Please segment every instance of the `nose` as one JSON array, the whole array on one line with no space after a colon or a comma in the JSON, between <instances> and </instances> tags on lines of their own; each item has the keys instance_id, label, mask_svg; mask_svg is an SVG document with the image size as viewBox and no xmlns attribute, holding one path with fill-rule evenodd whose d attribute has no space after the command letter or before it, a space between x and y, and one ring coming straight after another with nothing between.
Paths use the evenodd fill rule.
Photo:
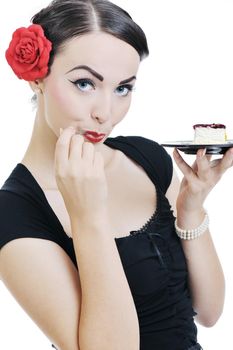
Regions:
<instances>
[{"instance_id":1,"label":"nose","mask_svg":"<svg viewBox=\"0 0 233 350\"><path fill-rule=\"evenodd\" d=\"M111 118L112 112L112 97L107 93L106 93L101 96L98 96L93 107L92 112L91 114L92 118L97 119L99 123L103 123L107 121Z\"/></svg>"}]
</instances>

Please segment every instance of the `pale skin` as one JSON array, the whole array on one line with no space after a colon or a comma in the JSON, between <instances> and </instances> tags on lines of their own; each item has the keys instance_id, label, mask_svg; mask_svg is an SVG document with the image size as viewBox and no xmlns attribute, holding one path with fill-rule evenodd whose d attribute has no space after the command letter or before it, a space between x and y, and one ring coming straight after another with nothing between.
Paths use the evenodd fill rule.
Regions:
<instances>
[{"instance_id":1,"label":"pale skin","mask_svg":"<svg viewBox=\"0 0 233 350\"><path fill-rule=\"evenodd\" d=\"M13 259L8 247L12 246L12 253L17 254L19 246L8 244L2 251L0 262L2 278L42 330L63 350L108 349L110 343L112 350L138 350L139 342L139 333L136 313L111 232L108 211L108 178L111 182L111 171L120 164L118 153L112 152L103 143L93 144L77 133L81 128L106 133L107 138L115 126L125 117L131 102L131 94L125 86L120 86L119 82L136 76L140 63L138 54L133 47L118 39L103 33L93 33L74 39L67 43L63 51L55 57L49 76L44 79L29 83L37 95L38 105L35 123L31 140L22 162L29 167L44 190L54 188L62 195L70 220L74 245L79 267L80 281L76 272L59 249L65 271L65 265L69 271L70 281L66 285L73 284L69 295L60 296L62 300L73 300L73 304L67 304L67 313L64 305L61 313L65 319L67 339L61 338L63 324L55 323L52 331L46 319L49 313L37 316L38 310L20 296L20 279L17 286L12 283L10 271L7 267ZM166 195L177 213L178 225L182 228L193 228L199 226L203 219L203 205L207 196L233 162L233 150L231 149L217 162L212 162L209 157L203 154L203 150L198 151L194 166L190 167L175 149L173 158L184 176L181 185L175 174ZM193 305L198 314L197 321L206 326L212 326L221 315L224 301L224 275L208 230L197 240L182 243L188 265L190 286L193 299ZM92 293L93 277L89 270L89 256L84 251L93 244L92 256L95 262L95 293ZM84 69L70 70L80 65L85 65L93 69L104 77L103 82ZM79 326L80 335L76 334L77 320L80 316L80 304L76 300L81 297L80 280L82 288L82 311ZM87 78L94 82L94 86L89 83L74 86L73 82L81 78ZM90 331L97 336L87 344L86 339ZM50 323L54 318L54 312L59 311L58 300L51 315ZM97 307L108 295L108 305ZM45 245L41 253L49 252L49 245ZM110 264L114 273L104 270ZM118 294L114 293L116 280L118 285ZM93 324L100 324L100 328L91 329ZM53 273L43 281L45 286ZM129 83L135 85L135 77ZM58 260L54 246L53 254ZM52 305L48 294L48 305ZM100 339L98 347L95 339ZM73 316L71 310L77 310ZM118 343L115 349L111 345ZM126 315L123 323L122 314ZM54 272L59 267L54 266ZM94 249L98 243L98 250ZM70 319L74 322L69 325Z\"/></svg>"}]
</instances>

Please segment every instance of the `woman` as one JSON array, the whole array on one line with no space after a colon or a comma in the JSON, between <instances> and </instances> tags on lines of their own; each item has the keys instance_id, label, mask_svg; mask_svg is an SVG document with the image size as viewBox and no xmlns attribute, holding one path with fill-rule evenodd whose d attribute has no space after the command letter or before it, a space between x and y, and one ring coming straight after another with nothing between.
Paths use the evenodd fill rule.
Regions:
<instances>
[{"instance_id":1,"label":"woman","mask_svg":"<svg viewBox=\"0 0 233 350\"><path fill-rule=\"evenodd\" d=\"M189 167L175 149L174 158L184 177L180 186L172 167L171 159L164 149L154 141L139 136L109 137L112 130L125 116L130 106L132 92L141 60L148 55L147 41L143 32L125 11L105 0L56 0L33 17L31 27L17 29L6 53L7 60L18 78L28 81L35 94L37 110L31 139L24 156L5 182L0 192L0 267L1 279L27 313L47 336L57 349L130 350L181 350L202 349L198 343L194 316L203 325L212 326L221 315L224 299L224 276L208 228L208 216L202 207L208 194L233 162L233 149L229 150L220 161L212 162L203 149L199 149L193 168Z\"/></svg>"}]
</instances>

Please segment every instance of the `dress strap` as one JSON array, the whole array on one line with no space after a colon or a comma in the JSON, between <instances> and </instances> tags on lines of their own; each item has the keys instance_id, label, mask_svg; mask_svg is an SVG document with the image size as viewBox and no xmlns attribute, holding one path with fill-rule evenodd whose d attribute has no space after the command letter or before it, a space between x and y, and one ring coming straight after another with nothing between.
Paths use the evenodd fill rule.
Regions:
<instances>
[{"instance_id":1,"label":"dress strap","mask_svg":"<svg viewBox=\"0 0 233 350\"><path fill-rule=\"evenodd\" d=\"M110 147L115 148L120 150L135 161L141 166L142 166L155 186L165 194L170 184L172 176L173 169L171 157L168 154L163 147L156 142L152 140L139 136L118 136L118 137L106 139L104 143Z\"/></svg>"}]
</instances>

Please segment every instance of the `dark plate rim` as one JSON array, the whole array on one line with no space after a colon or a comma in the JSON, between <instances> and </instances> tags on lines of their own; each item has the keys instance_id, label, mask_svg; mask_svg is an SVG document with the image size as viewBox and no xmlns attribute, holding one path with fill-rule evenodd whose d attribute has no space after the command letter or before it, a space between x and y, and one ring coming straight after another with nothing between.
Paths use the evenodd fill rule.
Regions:
<instances>
[{"instance_id":1,"label":"dark plate rim","mask_svg":"<svg viewBox=\"0 0 233 350\"><path fill-rule=\"evenodd\" d=\"M230 148L232 146L233 148L233 140L229 140L225 142L227 143L221 144L197 144L191 143L194 141L168 141L161 143L162 146L167 147L173 147L198 148L203 148L201 147L208 148L224 148L222 147L226 148L226 147Z\"/></svg>"},{"instance_id":2,"label":"dark plate rim","mask_svg":"<svg viewBox=\"0 0 233 350\"><path fill-rule=\"evenodd\" d=\"M196 154L198 150L198 149L205 148L206 150L206 154L210 154L214 155L223 154L230 148L233 147L233 140L227 140L226 143L222 144L197 144L191 143L194 141L176 141L164 142L160 144L164 147L173 147L187 154Z\"/></svg>"}]
</instances>

